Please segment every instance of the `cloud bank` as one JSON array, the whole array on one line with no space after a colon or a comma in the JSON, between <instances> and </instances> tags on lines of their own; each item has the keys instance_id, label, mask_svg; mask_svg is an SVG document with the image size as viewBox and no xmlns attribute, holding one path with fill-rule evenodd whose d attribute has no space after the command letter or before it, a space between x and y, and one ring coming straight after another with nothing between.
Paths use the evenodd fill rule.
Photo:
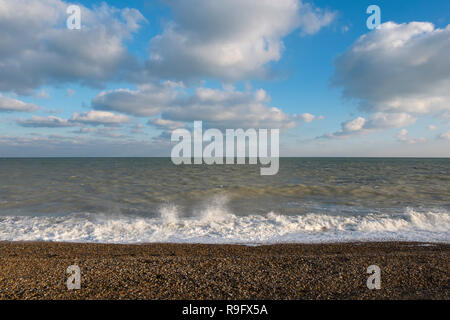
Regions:
<instances>
[{"instance_id":1,"label":"cloud bank","mask_svg":"<svg viewBox=\"0 0 450 320\"><path fill-rule=\"evenodd\" d=\"M69 15L65 12L70 3L59 0L47 0L43 1L27 0L0 0L0 91L6 92L11 91L20 94L29 94L35 89L45 85L52 85L67 82L77 82L87 85L97 86L104 82L123 77L124 73L136 67L135 59L130 55L124 43L145 19L137 10L128 8L120 10L109 6L105 3L92 9L81 6L81 30L69 30L66 26L66 20Z\"/></svg>"},{"instance_id":2,"label":"cloud bank","mask_svg":"<svg viewBox=\"0 0 450 320\"><path fill-rule=\"evenodd\" d=\"M450 25L443 29L435 28L433 24L426 22L413 22L401 24L386 21L380 28L360 37L347 51L336 59L335 64L336 71L332 80L333 84L342 88L345 97L358 100L363 110L371 112L407 112L419 114L437 114L441 112L450 110L450 50Z\"/></svg>"},{"instance_id":3,"label":"cloud bank","mask_svg":"<svg viewBox=\"0 0 450 320\"><path fill-rule=\"evenodd\" d=\"M246 79L263 76L266 71L264 67L267 63L279 61L282 55L284 48L283 38L299 27L306 34L313 34L331 23L335 17L335 13L320 9L298 0L233 0L221 1L199 0L164 0L170 7L175 20L167 24L162 34L151 39L150 50L150 59L146 62L150 74L165 79L184 80L194 78L209 77L226 81Z\"/></svg>"},{"instance_id":4,"label":"cloud bank","mask_svg":"<svg viewBox=\"0 0 450 320\"><path fill-rule=\"evenodd\" d=\"M360 117L347 121L341 124L341 130L336 132L324 135L317 138L348 138L352 136L362 135L385 129L398 128L411 125L416 122L417 119L406 113L375 113L368 118Z\"/></svg>"},{"instance_id":5,"label":"cloud bank","mask_svg":"<svg viewBox=\"0 0 450 320\"><path fill-rule=\"evenodd\" d=\"M176 124L198 120L203 120L206 126L221 128L280 128L285 129L295 127L295 120L278 108L269 106L270 98L264 90L248 91L238 91L231 87L216 89L201 87L196 89L193 93L189 93L182 84L168 81L163 83L139 86L136 90L121 89L103 92L93 99L92 103L93 109L115 111L137 116L150 117L160 115L162 120L153 120L149 122L159 128L163 127L172 128Z\"/></svg>"},{"instance_id":6,"label":"cloud bank","mask_svg":"<svg viewBox=\"0 0 450 320\"><path fill-rule=\"evenodd\" d=\"M332 84L341 88L344 97L358 102L360 110L369 114L368 118L360 117L347 121L341 125L341 130L325 135L319 138L345 138L356 135L360 135L383 129L406 127L415 123L418 117L429 115L443 119L449 114L450 106L450 45L450 25L443 29L436 28L432 23L424 22L414 22L399 24L392 22L386 22L377 29L362 36L346 51L335 60L335 72L332 78ZM407 135L407 130L403 129L397 136L397 140L411 144L423 142L424 138L411 139Z\"/></svg>"},{"instance_id":7,"label":"cloud bank","mask_svg":"<svg viewBox=\"0 0 450 320\"><path fill-rule=\"evenodd\" d=\"M127 116L104 111L94 111L96 110L83 113L74 113L71 119L64 119L59 117L53 116L44 117L34 116L29 119L22 119L18 121L18 124L24 127L43 128L58 128L80 126L88 125L91 126L97 126L101 125L106 126L118 126L122 124L130 122L130 120Z\"/></svg>"},{"instance_id":8,"label":"cloud bank","mask_svg":"<svg viewBox=\"0 0 450 320\"><path fill-rule=\"evenodd\" d=\"M39 109L39 107L33 104L26 103L19 100L6 97L4 97L1 93L0 95L0 112L31 112L35 111Z\"/></svg>"}]
</instances>

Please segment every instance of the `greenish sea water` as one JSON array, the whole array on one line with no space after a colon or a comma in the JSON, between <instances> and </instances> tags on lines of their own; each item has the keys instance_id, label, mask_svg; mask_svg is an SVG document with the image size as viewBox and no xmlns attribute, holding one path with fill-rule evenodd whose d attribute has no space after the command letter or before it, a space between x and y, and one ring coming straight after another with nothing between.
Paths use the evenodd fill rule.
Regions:
<instances>
[{"instance_id":1,"label":"greenish sea water","mask_svg":"<svg viewBox=\"0 0 450 320\"><path fill-rule=\"evenodd\" d=\"M267 243L282 242L298 242L400 240L450 242L450 159L330 158L281 158L279 174L272 176L260 176L260 165L188 165L176 166L167 158L61 158L15 159L0 159L0 240L30 240L140 243L145 242Z\"/></svg>"}]
</instances>

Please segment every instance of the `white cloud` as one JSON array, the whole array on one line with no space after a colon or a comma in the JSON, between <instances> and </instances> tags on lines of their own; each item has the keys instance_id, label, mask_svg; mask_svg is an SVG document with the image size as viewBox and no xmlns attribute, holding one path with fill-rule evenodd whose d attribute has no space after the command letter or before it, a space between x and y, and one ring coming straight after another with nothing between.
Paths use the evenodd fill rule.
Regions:
<instances>
[{"instance_id":1,"label":"white cloud","mask_svg":"<svg viewBox=\"0 0 450 320\"><path fill-rule=\"evenodd\" d=\"M361 117L358 117L358 118L348 121L343 124L343 128L345 132L351 132L358 131L362 130L366 122L366 119Z\"/></svg>"},{"instance_id":2,"label":"white cloud","mask_svg":"<svg viewBox=\"0 0 450 320\"><path fill-rule=\"evenodd\" d=\"M430 125L426 128L430 131L433 131L437 129L438 128L434 125Z\"/></svg>"},{"instance_id":3,"label":"white cloud","mask_svg":"<svg viewBox=\"0 0 450 320\"><path fill-rule=\"evenodd\" d=\"M127 123L130 121L129 117L104 111L89 111L89 112L80 114L75 112L71 118L72 119L64 119L59 117L51 116L45 117L33 116L29 119L22 119L17 122L20 125L24 127L29 127L40 128L38 127L55 128L68 127L89 125L94 126L102 125L107 126L119 126L120 124Z\"/></svg>"},{"instance_id":4,"label":"white cloud","mask_svg":"<svg viewBox=\"0 0 450 320\"><path fill-rule=\"evenodd\" d=\"M31 119L24 120L20 120L19 119L18 124L24 127L32 127L36 128L41 127L51 128L68 127L75 125L74 124L65 119L53 116L43 117L36 116L32 116Z\"/></svg>"},{"instance_id":5,"label":"white cloud","mask_svg":"<svg viewBox=\"0 0 450 320\"><path fill-rule=\"evenodd\" d=\"M317 33L318 31L332 23L335 19L337 15L337 12L314 7L314 6L309 3L304 3L300 2L300 27L302 31L302 34L306 34L308 35Z\"/></svg>"},{"instance_id":6,"label":"white cloud","mask_svg":"<svg viewBox=\"0 0 450 320\"><path fill-rule=\"evenodd\" d=\"M386 22L377 29L361 37L342 55L335 62L336 71L332 83L343 88L344 97L357 99L364 110L372 112L406 112L420 114L437 114L450 110L450 54L450 25L443 29L435 28L432 23L422 22L413 22L401 24Z\"/></svg>"},{"instance_id":7,"label":"white cloud","mask_svg":"<svg viewBox=\"0 0 450 320\"><path fill-rule=\"evenodd\" d=\"M255 76L260 76L265 73L264 66L268 63L280 60L284 46L282 39L298 27L302 27L303 32L309 34L315 33L332 21L334 17L334 13L318 9L309 4L304 4L299 0L233 0L221 1L199 0L179 0L175 1L167 0L174 17L174 21L168 24L162 34L155 37L151 40L150 51L150 58L147 63L150 74L169 79L183 79L201 77L210 77L228 80L244 79Z\"/></svg>"},{"instance_id":8,"label":"white cloud","mask_svg":"<svg viewBox=\"0 0 450 320\"><path fill-rule=\"evenodd\" d=\"M36 105L23 102L19 100L6 97L5 97L0 94L0 112L32 112L38 110L38 108Z\"/></svg>"},{"instance_id":9,"label":"white cloud","mask_svg":"<svg viewBox=\"0 0 450 320\"><path fill-rule=\"evenodd\" d=\"M415 122L417 116L429 114L443 119L450 109L450 56L450 25L443 29L435 28L433 24L426 22L414 22L399 24L392 22L386 22L377 29L362 36L343 54L335 60L336 71L332 79L333 84L342 88L344 97L358 101L361 109L372 114L366 122L353 133L364 134L376 130L402 127L407 126ZM406 128L397 135L399 140L410 144L424 142L425 138L408 138ZM328 136L348 137L351 131L344 126L342 130ZM434 130L435 126L430 126L428 130Z\"/></svg>"},{"instance_id":10,"label":"white cloud","mask_svg":"<svg viewBox=\"0 0 450 320\"><path fill-rule=\"evenodd\" d=\"M449 140L450 140L450 131L448 132L442 133L439 137L440 139Z\"/></svg>"},{"instance_id":11,"label":"white cloud","mask_svg":"<svg viewBox=\"0 0 450 320\"><path fill-rule=\"evenodd\" d=\"M70 121L77 123L93 125L118 125L129 122L130 120L128 116L113 113L105 111L98 111L94 110L86 113L74 113Z\"/></svg>"},{"instance_id":12,"label":"white cloud","mask_svg":"<svg viewBox=\"0 0 450 320\"><path fill-rule=\"evenodd\" d=\"M102 110L112 110L138 116L155 116L162 110L167 107L172 105L178 98L179 94L179 90L183 88L183 84L168 81L163 83L151 83L139 86L136 90L124 89L120 89L109 91L103 91L93 99L92 104L95 109Z\"/></svg>"},{"instance_id":13,"label":"white cloud","mask_svg":"<svg viewBox=\"0 0 450 320\"><path fill-rule=\"evenodd\" d=\"M311 123L316 117L315 115L308 113L304 113L300 115L297 115L294 117L299 118L304 122L307 123Z\"/></svg>"},{"instance_id":14,"label":"white cloud","mask_svg":"<svg viewBox=\"0 0 450 320\"><path fill-rule=\"evenodd\" d=\"M377 131L384 129L397 128L401 127L408 126L414 123L417 119L410 115L405 113L376 113L367 118L359 117L345 122L341 124L342 130L319 137L320 138L347 138L356 135L362 135Z\"/></svg>"},{"instance_id":15,"label":"white cloud","mask_svg":"<svg viewBox=\"0 0 450 320\"><path fill-rule=\"evenodd\" d=\"M97 85L103 82L123 76L124 71L135 67L135 62L128 52L123 42L138 28L138 24L145 19L136 9L116 9L103 4L91 10L81 5L81 30L68 30L65 23L68 16L66 12L69 3L59 0L47 0L43 1L27 0L0 0L0 64L1 68L0 79L0 91L12 91L22 94L30 94L32 90L46 84L60 84L64 82L80 82L84 84Z\"/></svg>"},{"instance_id":16,"label":"white cloud","mask_svg":"<svg viewBox=\"0 0 450 320\"><path fill-rule=\"evenodd\" d=\"M196 89L193 93L188 92L181 83L165 82L157 84L148 84L144 86L140 86L135 90L121 89L103 92L93 99L92 106L98 110L111 110L138 116L155 116L160 115L160 119L178 122L192 122L196 120L206 121L205 126L220 128L291 128L296 125L294 119L278 108L269 106L270 98L264 90L248 91L237 91L232 87L227 87L223 89L214 89L201 87Z\"/></svg>"},{"instance_id":17,"label":"white cloud","mask_svg":"<svg viewBox=\"0 0 450 320\"><path fill-rule=\"evenodd\" d=\"M404 129L403 129L399 131L397 135L397 139L402 140L400 141L404 141L406 139L408 132L408 130Z\"/></svg>"},{"instance_id":18,"label":"white cloud","mask_svg":"<svg viewBox=\"0 0 450 320\"><path fill-rule=\"evenodd\" d=\"M163 118L177 121L192 122L196 120L202 120L206 122L205 126L223 129L228 128L268 128L289 129L296 125L289 115L285 114L281 109L274 107L270 107L257 101L250 101L241 103L231 104L234 98L233 95L240 95L243 93L230 93L227 100L210 104L203 101L195 101L185 106L171 108L161 114Z\"/></svg>"},{"instance_id":19,"label":"white cloud","mask_svg":"<svg viewBox=\"0 0 450 320\"><path fill-rule=\"evenodd\" d=\"M150 119L148 122L148 124L153 126L159 129L171 131L179 128L182 128L186 125L182 122L181 122L169 120L158 118L154 119Z\"/></svg>"},{"instance_id":20,"label":"white cloud","mask_svg":"<svg viewBox=\"0 0 450 320\"><path fill-rule=\"evenodd\" d=\"M426 142L426 139L422 137L420 138L412 138L408 137L408 130L404 129L403 129L399 131L397 135L397 139L402 142L404 142L410 144L422 143Z\"/></svg>"},{"instance_id":21,"label":"white cloud","mask_svg":"<svg viewBox=\"0 0 450 320\"><path fill-rule=\"evenodd\" d=\"M417 119L409 114L405 113L385 113L379 112L371 115L370 119L365 128L370 129L382 129L397 128L411 125L415 123Z\"/></svg>"}]
</instances>

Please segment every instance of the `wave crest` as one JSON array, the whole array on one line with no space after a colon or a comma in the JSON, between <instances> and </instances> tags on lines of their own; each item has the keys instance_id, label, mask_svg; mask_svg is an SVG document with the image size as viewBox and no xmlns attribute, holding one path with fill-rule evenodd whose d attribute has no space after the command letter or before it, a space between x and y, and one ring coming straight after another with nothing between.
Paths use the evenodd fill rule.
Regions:
<instances>
[{"instance_id":1,"label":"wave crest","mask_svg":"<svg viewBox=\"0 0 450 320\"><path fill-rule=\"evenodd\" d=\"M352 241L401 241L450 242L450 214L444 211L424 212L407 209L404 214L395 216L384 214L373 214L357 216L336 216L311 213L304 215L282 215L272 212L262 215L238 216L226 210L226 199L220 197L193 217L180 217L178 207L170 205L160 208L160 217L155 218L119 215L111 216L104 214L71 214L59 217L37 216L12 216L0 217L0 240L13 241L47 241L125 243L177 242L186 243L230 243L261 244L285 242L306 243Z\"/></svg>"}]
</instances>

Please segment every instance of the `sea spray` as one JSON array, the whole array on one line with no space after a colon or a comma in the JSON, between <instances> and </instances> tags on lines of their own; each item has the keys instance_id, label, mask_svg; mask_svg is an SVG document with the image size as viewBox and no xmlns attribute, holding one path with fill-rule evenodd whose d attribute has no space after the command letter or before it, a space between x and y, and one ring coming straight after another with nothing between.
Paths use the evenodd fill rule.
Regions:
<instances>
[{"instance_id":1,"label":"sea spray","mask_svg":"<svg viewBox=\"0 0 450 320\"><path fill-rule=\"evenodd\" d=\"M311 213L304 215L283 215L272 212L262 215L239 216L226 210L226 199L218 199L207 207L201 209L192 216L187 217L179 215L179 208L169 206L162 209L160 217L147 217L127 215L110 217L104 214L77 213L59 217L41 216L5 216L1 218L0 229L0 240L15 241L56 241L79 242L127 243L171 242L192 243L228 243L263 244L284 242L301 243L352 241L395 241L450 242L450 213L446 211L421 212L408 207L402 215L374 214L355 216L329 215Z\"/></svg>"}]
</instances>

